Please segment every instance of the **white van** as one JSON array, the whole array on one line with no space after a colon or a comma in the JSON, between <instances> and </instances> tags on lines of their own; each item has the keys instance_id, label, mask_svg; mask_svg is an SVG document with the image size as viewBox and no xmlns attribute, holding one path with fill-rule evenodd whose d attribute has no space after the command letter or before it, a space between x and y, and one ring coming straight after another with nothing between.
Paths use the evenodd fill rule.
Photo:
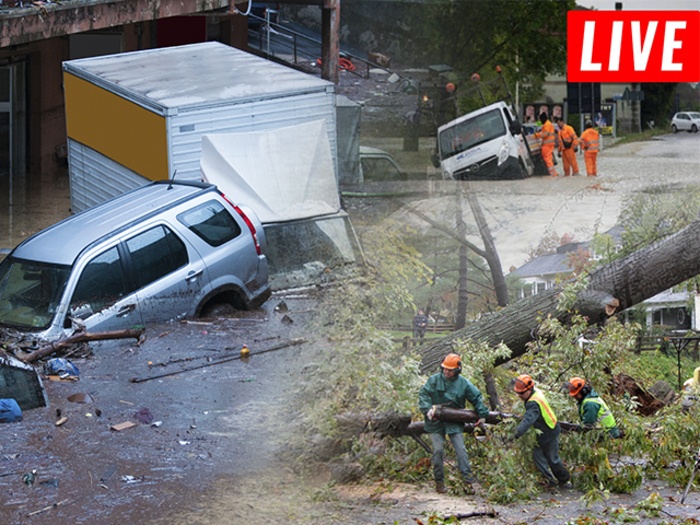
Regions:
<instances>
[{"instance_id":1,"label":"white van","mask_svg":"<svg viewBox=\"0 0 700 525\"><path fill-rule=\"evenodd\" d=\"M498 102L462 116L438 128L437 145L438 150L434 159L434 166L442 168L443 179L465 180L474 178L489 179L523 178L536 174L532 156L522 135L522 126L506 103Z\"/></svg>"}]
</instances>

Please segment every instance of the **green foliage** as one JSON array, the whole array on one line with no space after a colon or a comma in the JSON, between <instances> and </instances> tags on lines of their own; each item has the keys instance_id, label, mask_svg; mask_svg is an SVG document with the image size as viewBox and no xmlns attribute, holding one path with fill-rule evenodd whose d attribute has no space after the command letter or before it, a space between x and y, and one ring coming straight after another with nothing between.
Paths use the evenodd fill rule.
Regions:
<instances>
[{"instance_id":1,"label":"green foliage","mask_svg":"<svg viewBox=\"0 0 700 525\"><path fill-rule=\"evenodd\" d=\"M495 347L491 347L484 341L458 340L453 343L455 351L458 355L470 357L462 361L462 375L475 384L483 382L483 373L493 371L495 360L508 358L511 354L511 350L505 344L501 343Z\"/></svg>"},{"instance_id":2,"label":"green foliage","mask_svg":"<svg viewBox=\"0 0 700 525\"><path fill-rule=\"evenodd\" d=\"M384 223L382 227L368 228L363 235L363 245L368 263L361 274L353 279L348 279L329 289L323 297L312 327L317 338L316 343L327 348L326 355L315 368L308 371L302 395L313 402L304 404L310 427L330 436L335 428L334 415L347 410L393 410L403 413L411 413L416 408L415 395L422 384L416 356L399 352L388 334L374 327L392 317L392 313L413 306L412 296L408 291L409 283L429 279L429 269L423 264L417 251L402 242L404 231L403 226ZM331 391L327 385L334 385Z\"/></svg>"},{"instance_id":3,"label":"green foliage","mask_svg":"<svg viewBox=\"0 0 700 525\"><path fill-rule=\"evenodd\" d=\"M654 121L656 126L664 126L669 123L669 119L668 115L673 113L675 104L675 94L678 84L674 83L644 83L640 86L644 94L644 102L641 117L643 123Z\"/></svg>"},{"instance_id":4,"label":"green foliage","mask_svg":"<svg viewBox=\"0 0 700 525\"><path fill-rule=\"evenodd\" d=\"M311 495L311 500L315 502L324 502L337 501L338 497L333 489L334 489L335 484L334 482L330 482L325 484L321 487L313 490L313 492Z\"/></svg>"},{"instance_id":5,"label":"green foliage","mask_svg":"<svg viewBox=\"0 0 700 525\"><path fill-rule=\"evenodd\" d=\"M457 83L458 95L471 87L468 78L475 72L481 74L483 83L493 76L495 65L500 65L506 73L512 91L516 81L523 85L531 85L530 93L520 92L524 100L538 100L541 93L539 88L547 74L564 73L566 62L566 32L561 29L566 27L566 13L575 7L574 0L561 0L544 2L537 0L524 0L517 2L502 0L484 0L474 1L453 0L444 2L425 3L425 33L430 40L429 49L434 58L453 67L458 77L465 79ZM474 103L480 106L480 101L473 94L469 99L475 102L464 101L460 104L465 111ZM491 96L488 88L484 93L487 98Z\"/></svg>"}]
</instances>

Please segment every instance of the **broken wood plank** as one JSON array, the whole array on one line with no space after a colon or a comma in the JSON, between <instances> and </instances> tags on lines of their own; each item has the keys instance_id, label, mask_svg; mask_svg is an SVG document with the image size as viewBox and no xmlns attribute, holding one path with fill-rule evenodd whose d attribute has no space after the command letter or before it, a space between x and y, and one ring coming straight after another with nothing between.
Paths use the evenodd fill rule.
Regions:
<instances>
[{"instance_id":1,"label":"broken wood plank","mask_svg":"<svg viewBox=\"0 0 700 525\"><path fill-rule=\"evenodd\" d=\"M120 432L127 429L132 428L136 426L136 424L130 421L125 422L113 425L110 428L115 431Z\"/></svg>"},{"instance_id":2,"label":"broken wood plank","mask_svg":"<svg viewBox=\"0 0 700 525\"><path fill-rule=\"evenodd\" d=\"M56 420L55 426L61 426L68 421L68 418L66 417L62 417L62 418L57 421Z\"/></svg>"},{"instance_id":3,"label":"broken wood plank","mask_svg":"<svg viewBox=\"0 0 700 525\"><path fill-rule=\"evenodd\" d=\"M297 339L293 339L270 348L250 353L248 356L243 356L239 355L213 362L208 363L201 365L187 368L177 371L141 378L134 378L130 379L130 383L141 383L155 379L166 377L207 367L221 364L240 359L243 357L248 358L257 355L305 343L307 338L299 338Z\"/></svg>"},{"instance_id":4,"label":"broken wood plank","mask_svg":"<svg viewBox=\"0 0 700 525\"><path fill-rule=\"evenodd\" d=\"M76 333L65 339L59 341L55 341L48 345L26 355L21 360L26 363L31 363L56 352L70 347L76 343L91 341L115 339L127 339L134 338L138 341L144 333L144 329L125 329L125 330L98 332L93 333L85 332Z\"/></svg>"}]
</instances>

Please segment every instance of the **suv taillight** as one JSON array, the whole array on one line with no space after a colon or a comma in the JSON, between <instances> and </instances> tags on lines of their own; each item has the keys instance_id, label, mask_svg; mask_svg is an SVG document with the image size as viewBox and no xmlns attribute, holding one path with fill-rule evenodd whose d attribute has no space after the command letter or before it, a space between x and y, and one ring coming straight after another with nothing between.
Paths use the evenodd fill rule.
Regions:
<instances>
[{"instance_id":1,"label":"suv taillight","mask_svg":"<svg viewBox=\"0 0 700 525\"><path fill-rule=\"evenodd\" d=\"M247 216L239 207L234 204L221 192L221 195L233 208L241 217L244 221L248 227L251 234L253 238L257 254L261 255L262 253L260 245L258 241L256 229L252 222Z\"/></svg>"}]
</instances>

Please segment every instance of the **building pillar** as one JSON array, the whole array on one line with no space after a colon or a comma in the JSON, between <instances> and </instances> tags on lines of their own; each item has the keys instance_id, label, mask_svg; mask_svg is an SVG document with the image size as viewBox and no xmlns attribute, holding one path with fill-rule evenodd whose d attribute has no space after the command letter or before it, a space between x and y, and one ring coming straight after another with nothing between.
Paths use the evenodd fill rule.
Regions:
<instances>
[{"instance_id":1,"label":"building pillar","mask_svg":"<svg viewBox=\"0 0 700 525\"><path fill-rule=\"evenodd\" d=\"M322 78L337 84L339 81L339 74L338 70L339 60L339 24L340 0L324 0L322 10Z\"/></svg>"}]
</instances>

